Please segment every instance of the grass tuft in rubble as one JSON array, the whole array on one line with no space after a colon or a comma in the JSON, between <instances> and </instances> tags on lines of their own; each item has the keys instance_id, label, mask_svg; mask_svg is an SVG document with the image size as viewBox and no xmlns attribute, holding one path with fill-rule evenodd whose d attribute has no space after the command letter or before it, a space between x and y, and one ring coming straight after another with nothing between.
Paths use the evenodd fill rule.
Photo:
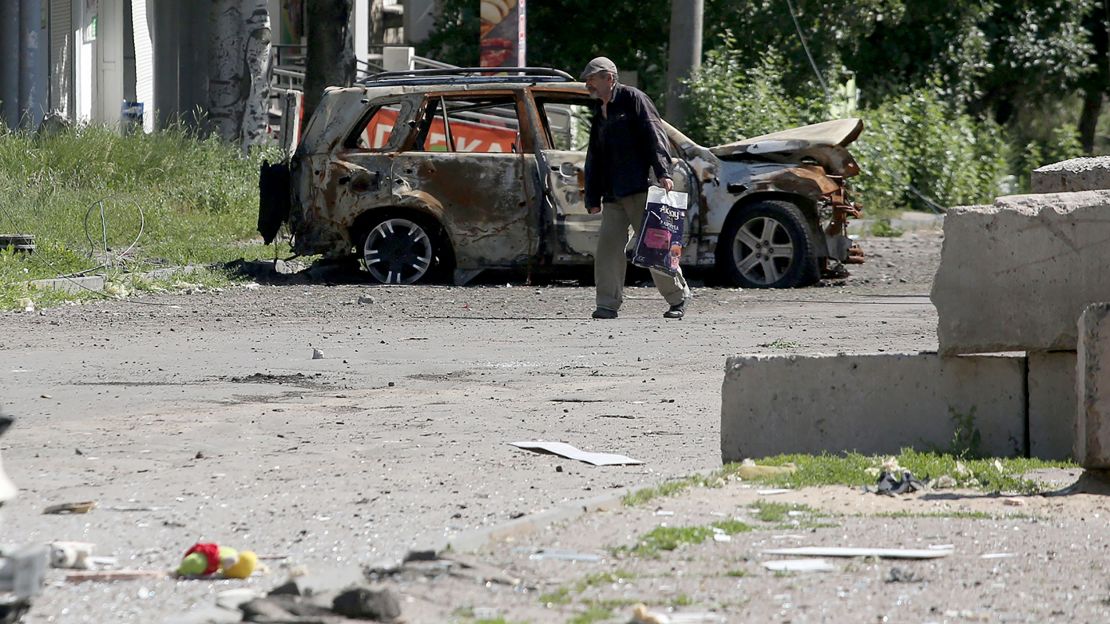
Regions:
<instances>
[{"instance_id":1,"label":"grass tuft in rubble","mask_svg":"<svg viewBox=\"0 0 1110 624\"><path fill-rule=\"evenodd\" d=\"M756 518L761 521L770 523L775 522L781 522L787 519L790 511L799 511L815 515L820 512L806 505L800 504L783 503L761 500L752 504L751 507L756 510Z\"/></svg>"},{"instance_id":2,"label":"grass tuft in rubble","mask_svg":"<svg viewBox=\"0 0 1110 624\"><path fill-rule=\"evenodd\" d=\"M571 587L560 587L553 591L545 593L539 596L539 602L546 606L565 605L573 603L573 594L580 594L590 588L624 583L636 578L636 574L623 570L609 571L590 574L578 580ZM614 608L625 605L624 601L587 601L582 604L600 605L609 608ZM631 602L635 605L638 600Z\"/></svg>"},{"instance_id":3,"label":"grass tuft in rubble","mask_svg":"<svg viewBox=\"0 0 1110 624\"><path fill-rule=\"evenodd\" d=\"M15 309L19 299L31 299L37 307L46 307L64 300L80 300L87 295L70 296L30 289L22 282L90 271L132 273L168 266L216 264L238 259L273 258L276 248L263 246L256 232L258 167L263 158L273 159L277 152L261 150L244 159L236 148L212 139L203 139L181 126L149 134L121 134L105 127L83 125L48 133L0 132L0 233L34 234L36 246L34 254L0 253L0 309ZM278 253L288 253L287 247L278 247Z\"/></svg>"},{"instance_id":4,"label":"grass tuft in rubble","mask_svg":"<svg viewBox=\"0 0 1110 624\"><path fill-rule=\"evenodd\" d=\"M917 477L923 479L936 479L944 476L950 479L953 486L971 488L987 492L1010 492L1026 494L1040 493L1056 487L1023 478L1023 474L1032 470L1050 468L1074 469L1079 466L1071 462L1022 458L962 459L954 455L903 449L899 455L889 458L851 453L844 455L780 455L757 460L758 464L773 465L796 464L797 470L793 473L762 478L758 482L774 486L795 488L830 485L864 486L874 485L881 465L893 459L900 468L911 471ZM735 472L740 464L732 464L724 468L724 473Z\"/></svg>"},{"instance_id":5,"label":"grass tuft in rubble","mask_svg":"<svg viewBox=\"0 0 1110 624\"><path fill-rule=\"evenodd\" d=\"M751 526L737 520L726 520L703 526L669 527L665 526L658 526L640 537L635 546L631 547L619 547L613 550L615 555L628 554L638 557L659 558L663 551L673 551L684 545L697 545L712 537L717 532L732 535L753 530Z\"/></svg>"},{"instance_id":6,"label":"grass tuft in rubble","mask_svg":"<svg viewBox=\"0 0 1110 624\"><path fill-rule=\"evenodd\" d=\"M875 220L871 226L870 231L871 235L877 237L882 237L891 238L903 236L904 231L894 226L889 218L884 217Z\"/></svg>"},{"instance_id":7,"label":"grass tuft in rubble","mask_svg":"<svg viewBox=\"0 0 1110 624\"><path fill-rule=\"evenodd\" d=\"M658 498L663 498L679 494L693 487L702 487L715 488L722 487L725 483L723 471L719 470L707 475L701 474L667 481L659 486L641 489L624 496L621 502L626 506L636 506Z\"/></svg>"},{"instance_id":8,"label":"grass tuft in rubble","mask_svg":"<svg viewBox=\"0 0 1110 624\"><path fill-rule=\"evenodd\" d=\"M560 587L553 591L541 594L538 599L540 603L548 607L567 604L571 603L570 588L564 587Z\"/></svg>"},{"instance_id":9,"label":"grass tuft in rubble","mask_svg":"<svg viewBox=\"0 0 1110 624\"><path fill-rule=\"evenodd\" d=\"M936 479L943 476L950 478L952 487L972 488L987 492L1010 492L1024 494L1036 494L1056 488L1020 476L1030 471L1049 468L1077 469L1079 465L1068 461L1049 461L1026 458L995 458L967 459L954 453L924 452L904 448L899 455L892 457L869 456L857 453L809 455L780 455L757 460L759 465L778 466L794 463L798 469L793 473L748 480L772 486L795 488L830 485L871 486L875 484L881 464L892 460L900 467L911 471L919 478ZM731 480L737 480L741 463L731 463L716 471L668 481L658 486L638 490L622 497L624 506L637 506L657 499L677 495L693 487L719 488Z\"/></svg>"}]
</instances>

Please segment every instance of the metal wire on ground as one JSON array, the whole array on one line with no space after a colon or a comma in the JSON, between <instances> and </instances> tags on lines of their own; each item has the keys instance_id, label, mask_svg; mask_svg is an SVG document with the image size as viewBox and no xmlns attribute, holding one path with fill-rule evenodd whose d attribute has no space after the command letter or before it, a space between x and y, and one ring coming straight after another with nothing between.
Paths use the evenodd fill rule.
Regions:
<instances>
[{"instance_id":1,"label":"metal wire on ground","mask_svg":"<svg viewBox=\"0 0 1110 624\"><path fill-rule=\"evenodd\" d=\"M157 306L176 306L176 304L158 302L138 301L127 298L120 299L98 290L92 289L73 278L105 267L106 262L94 268L73 274L61 274L57 266L46 257L39 257L39 259L58 275L57 279L64 279L72 283L79 288L106 300L119 301L134 304ZM25 231L3 203L0 203L0 211L17 233ZM145 228L145 218L140 207L135 203L135 207L139 210L141 226L139 234L132 243L123 253L121 257L130 251L138 242ZM86 213L85 222L85 234L91 245L93 244L88 232L88 217L94 206L103 202L106 198L102 198L92 204ZM107 250L107 226L102 214L102 230L105 247Z\"/></svg>"}]
</instances>

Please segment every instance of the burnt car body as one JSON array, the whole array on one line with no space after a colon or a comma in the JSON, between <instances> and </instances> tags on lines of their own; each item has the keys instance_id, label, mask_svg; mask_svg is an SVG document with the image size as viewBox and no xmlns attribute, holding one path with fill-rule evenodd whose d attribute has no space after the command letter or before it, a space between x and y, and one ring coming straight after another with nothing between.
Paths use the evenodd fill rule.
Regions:
<instances>
[{"instance_id":1,"label":"burnt car body","mask_svg":"<svg viewBox=\"0 0 1110 624\"><path fill-rule=\"evenodd\" d=\"M602 216L587 214L584 203L584 161L592 103L584 85L558 70L519 68L498 76L480 75L480 69L434 70L383 73L353 87L327 89L289 162L262 166L259 229L268 244L287 221L295 254L321 254L327 258L357 257L374 280L385 283L411 283L439 278L463 284L484 269L591 265ZM710 148L701 147L667 123L675 190L688 192L689 204L682 265L715 269L726 283L748 287L802 287L863 257L847 236L848 218L859 215L859 207L850 199L845 180L860 171L846 147L862 132L862 121L844 118Z\"/></svg>"}]
</instances>

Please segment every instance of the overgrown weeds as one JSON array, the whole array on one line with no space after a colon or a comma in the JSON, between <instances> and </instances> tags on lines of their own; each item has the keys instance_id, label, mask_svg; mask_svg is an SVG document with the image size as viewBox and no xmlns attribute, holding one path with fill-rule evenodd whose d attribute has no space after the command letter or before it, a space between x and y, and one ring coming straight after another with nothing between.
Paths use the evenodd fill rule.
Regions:
<instances>
[{"instance_id":1,"label":"overgrown weeds","mask_svg":"<svg viewBox=\"0 0 1110 624\"><path fill-rule=\"evenodd\" d=\"M180 125L151 134L121 134L104 127L84 125L48 133L0 132L0 232L34 234L37 249L32 255L0 253L0 309L13 309L19 299L30 298L40 307L83 296L64 296L26 288L21 282L83 272L140 272L162 266L222 263L239 258L255 259L273 257L276 249L263 246L255 230L257 211L257 171L262 159L276 154L262 149L243 159L236 148L212 139L202 139Z\"/></svg>"},{"instance_id":2,"label":"overgrown weeds","mask_svg":"<svg viewBox=\"0 0 1110 624\"><path fill-rule=\"evenodd\" d=\"M901 453L893 458L900 467L923 479L933 479L946 476L954 487L966 487L988 492L1011 492L1029 494L1043 492L1051 487L1022 477L1028 471L1046 468L1076 468L1074 463L1024 458L987 458L971 459L948 453L924 452L904 448ZM839 455L824 454L820 455L780 455L759 460L760 464L775 465L796 464L797 470L790 474L772 476L759 481L770 485L795 488L828 485L843 485L854 486L873 485L884 458L853 453ZM725 472L738 468L738 464L724 467Z\"/></svg>"},{"instance_id":3,"label":"overgrown weeds","mask_svg":"<svg viewBox=\"0 0 1110 624\"><path fill-rule=\"evenodd\" d=\"M774 456L757 460L757 465L784 466L791 463L795 464L796 472L757 478L749 481L773 486L796 488L829 485L863 486L874 485L881 463L892 461L920 478L931 479L947 476L952 487L966 487L988 492L1038 493L1051 487L1021 477L1028 471L1046 468L1077 468L1073 462L1018 458L996 458L972 457L970 452L963 452L963 446L957 445L948 452L904 450L893 458L864 455L859 453L808 455L796 454ZM712 472L669 481L659 486L638 490L625 496L621 501L627 506L640 505L656 499L676 495L696 487L717 488L738 477L741 464L732 463Z\"/></svg>"}]
</instances>

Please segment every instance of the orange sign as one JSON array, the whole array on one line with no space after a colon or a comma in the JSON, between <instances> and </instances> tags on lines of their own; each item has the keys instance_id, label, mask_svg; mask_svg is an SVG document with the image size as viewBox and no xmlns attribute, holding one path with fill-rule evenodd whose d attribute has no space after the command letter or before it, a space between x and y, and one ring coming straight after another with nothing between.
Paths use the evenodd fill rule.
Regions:
<instances>
[{"instance_id":1,"label":"orange sign","mask_svg":"<svg viewBox=\"0 0 1110 624\"><path fill-rule=\"evenodd\" d=\"M449 122L455 152L511 153L517 138L517 132L511 128L501 127L488 123L480 123L453 119ZM363 134L364 144L371 149L379 149L387 144L397 119L397 111L382 107L374 116L368 124ZM442 117L437 117L433 122L423 147L424 151L448 151L446 140L446 133Z\"/></svg>"}]
</instances>

